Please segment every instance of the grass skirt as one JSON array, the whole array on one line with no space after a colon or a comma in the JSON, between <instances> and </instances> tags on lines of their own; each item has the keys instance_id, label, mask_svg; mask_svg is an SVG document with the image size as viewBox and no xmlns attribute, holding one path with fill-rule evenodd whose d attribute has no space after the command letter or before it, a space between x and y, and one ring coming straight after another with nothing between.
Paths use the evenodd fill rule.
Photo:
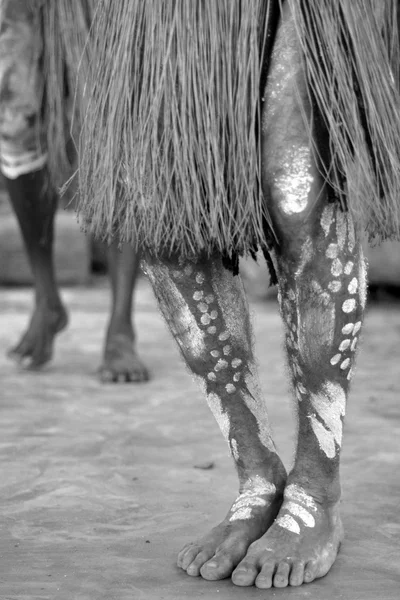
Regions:
<instances>
[{"instance_id":1,"label":"grass skirt","mask_svg":"<svg viewBox=\"0 0 400 600\"><path fill-rule=\"evenodd\" d=\"M99 0L93 27L90 49L92 61L85 94L86 113L80 147L80 211L87 229L104 239L117 233L121 240L139 243L156 255L178 251L183 258L202 253L244 254L265 243L271 231L267 199L262 199L259 143L260 105L260 80L268 65L278 0L106 0ZM349 207L373 237L399 237L400 145L399 43L397 21L397 0L287 0L292 6L304 59L310 93L327 127L330 141L331 159L323 172L341 201L346 196Z\"/></svg>"}]
</instances>

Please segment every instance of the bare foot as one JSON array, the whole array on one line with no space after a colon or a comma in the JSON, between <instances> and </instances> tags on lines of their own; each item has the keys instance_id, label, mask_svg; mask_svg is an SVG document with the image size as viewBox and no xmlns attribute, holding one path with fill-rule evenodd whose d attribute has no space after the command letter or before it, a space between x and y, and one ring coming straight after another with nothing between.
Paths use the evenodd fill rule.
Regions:
<instances>
[{"instance_id":1,"label":"bare foot","mask_svg":"<svg viewBox=\"0 0 400 600\"><path fill-rule=\"evenodd\" d=\"M312 581L327 574L335 560L343 537L343 529L339 513L338 503L328 508L317 502L297 484L291 484L285 490L283 503L276 520L267 532L250 546L245 557L232 574L232 582L238 586L254 586L261 588L296 586Z\"/></svg>"},{"instance_id":2,"label":"bare foot","mask_svg":"<svg viewBox=\"0 0 400 600\"><path fill-rule=\"evenodd\" d=\"M121 333L113 334L108 333L104 354L103 362L99 369L99 376L101 381L105 383L112 382L143 382L149 380L149 375L147 369L136 353L134 345L133 336Z\"/></svg>"},{"instance_id":3,"label":"bare foot","mask_svg":"<svg viewBox=\"0 0 400 600\"><path fill-rule=\"evenodd\" d=\"M197 542L188 544L179 553L177 564L191 576L201 576L208 580L219 580L230 576L235 568L244 557L250 544L264 533L274 520L279 510L282 500L282 484L277 487L262 477L256 476L249 479L242 491L231 507L224 521Z\"/></svg>"},{"instance_id":4,"label":"bare foot","mask_svg":"<svg viewBox=\"0 0 400 600\"><path fill-rule=\"evenodd\" d=\"M67 326L68 320L66 311L61 303L56 309L45 304L40 304L35 306L28 328L17 345L8 351L7 356L15 361L22 367L26 369L38 369L51 360L53 353L54 337Z\"/></svg>"}]
</instances>

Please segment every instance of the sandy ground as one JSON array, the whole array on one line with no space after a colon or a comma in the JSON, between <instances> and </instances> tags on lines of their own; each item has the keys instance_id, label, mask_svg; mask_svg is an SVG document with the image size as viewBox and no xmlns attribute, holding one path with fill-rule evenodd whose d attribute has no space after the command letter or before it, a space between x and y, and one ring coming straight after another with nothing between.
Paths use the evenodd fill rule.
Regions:
<instances>
[{"instance_id":1,"label":"sandy ground","mask_svg":"<svg viewBox=\"0 0 400 600\"><path fill-rule=\"evenodd\" d=\"M227 449L201 395L182 364L157 310L146 281L139 285L136 318L141 354L153 373L150 384L101 385L94 374L99 361L108 309L108 288L65 290L63 295L71 312L71 327L60 336L53 365L41 374L19 372L4 356L5 349L15 342L26 323L32 299L30 290L0 290L0 479L1 525L0 548L0 600L151 600L271 598L371 600L400 598L400 387L399 370L400 306L370 307L356 378L348 410L342 459L343 515L347 536L336 564L327 577L304 587L263 591L233 586L229 580L213 583L189 577L174 565L180 547L222 519L236 491L236 478ZM281 346L282 332L275 302L253 305L262 378L278 447L287 466L293 461L294 420L288 397ZM199 468L208 463L215 465L210 469Z\"/></svg>"}]
</instances>

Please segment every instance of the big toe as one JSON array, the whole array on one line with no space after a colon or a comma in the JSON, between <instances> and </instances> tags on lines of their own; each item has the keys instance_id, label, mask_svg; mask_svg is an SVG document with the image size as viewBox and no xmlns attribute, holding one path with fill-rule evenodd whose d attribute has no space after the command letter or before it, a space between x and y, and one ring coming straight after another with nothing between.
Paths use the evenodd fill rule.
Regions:
<instances>
[{"instance_id":1,"label":"big toe","mask_svg":"<svg viewBox=\"0 0 400 600\"><path fill-rule=\"evenodd\" d=\"M203 578L207 580L213 581L223 579L231 575L236 563L235 559L231 556L227 554L221 552L217 552L214 557L213 557L203 565L200 572Z\"/></svg>"}]
</instances>

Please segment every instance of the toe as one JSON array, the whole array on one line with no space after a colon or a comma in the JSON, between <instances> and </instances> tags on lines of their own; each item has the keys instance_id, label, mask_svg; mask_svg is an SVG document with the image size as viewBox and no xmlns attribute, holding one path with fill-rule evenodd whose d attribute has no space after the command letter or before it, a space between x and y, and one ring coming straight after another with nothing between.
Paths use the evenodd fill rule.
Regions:
<instances>
[{"instance_id":1,"label":"toe","mask_svg":"<svg viewBox=\"0 0 400 600\"><path fill-rule=\"evenodd\" d=\"M289 582L289 577L291 566L289 562L285 561L280 561L277 568L273 581L274 586L280 588L287 587Z\"/></svg>"},{"instance_id":2,"label":"toe","mask_svg":"<svg viewBox=\"0 0 400 600\"><path fill-rule=\"evenodd\" d=\"M184 570L186 570L200 552L200 548L195 544L191 544L184 547L181 551L178 556L177 565Z\"/></svg>"},{"instance_id":3,"label":"toe","mask_svg":"<svg viewBox=\"0 0 400 600\"><path fill-rule=\"evenodd\" d=\"M200 571L202 567L212 556L212 551L203 550L197 554L197 555L191 563L187 568L186 571L188 575L196 577L200 575Z\"/></svg>"},{"instance_id":4,"label":"toe","mask_svg":"<svg viewBox=\"0 0 400 600\"><path fill-rule=\"evenodd\" d=\"M141 382L148 381L149 379L149 375L147 369L142 365L135 366L137 367L131 369L127 375L127 381L134 382Z\"/></svg>"},{"instance_id":5,"label":"toe","mask_svg":"<svg viewBox=\"0 0 400 600\"><path fill-rule=\"evenodd\" d=\"M309 561L306 565L304 571L304 581L305 583L309 583L313 581L316 577L317 565L315 561Z\"/></svg>"},{"instance_id":6,"label":"toe","mask_svg":"<svg viewBox=\"0 0 400 600\"><path fill-rule=\"evenodd\" d=\"M300 561L295 561L292 566L292 567L289 579L289 584L292 586L301 586L304 580L304 562Z\"/></svg>"},{"instance_id":7,"label":"toe","mask_svg":"<svg viewBox=\"0 0 400 600\"><path fill-rule=\"evenodd\" d=\"M103 383L110 383L114 381L115 381L115 376L114 372L110 369L103 365L99 368L98 374L99 374L100 381Z\"/></svg>"},{"instance_id":8,"label":"toe","mask_svg":"<svg viewBox=\"0 0 400 600\"><path fill-rule=\"evenodd\" d=\"M275 562L266 562L263 566L255 582L256 587L262 589L268 589L272 587L273 583L273 578L276 566Z\"/></svg>"},{"instance_id":9,"label":"toe","mask_svg":"<svg viewBox=\"0 0 400 600\"><path fill-rule=\"evenodd\" d=\"M235 560L233 556L228 554L223 551L217 551L214 557L210 560L205 563L201 569L201 574L203 578L210 581L223 579L231 575L235 565Z\"/></svg>"},{"instance_id":10,"label":"toe","mask_svg":"<svg viewBox=\"0 0 400 600\"><path fill-rule=\"evenodd\" d=\"M245 558L238 566L234 571L232 575L232 581L235 585L240 586L250 586L254 584L257 577L259 573L259 569L255 561L251 561Z\"/></svg>"}]
</instances>

